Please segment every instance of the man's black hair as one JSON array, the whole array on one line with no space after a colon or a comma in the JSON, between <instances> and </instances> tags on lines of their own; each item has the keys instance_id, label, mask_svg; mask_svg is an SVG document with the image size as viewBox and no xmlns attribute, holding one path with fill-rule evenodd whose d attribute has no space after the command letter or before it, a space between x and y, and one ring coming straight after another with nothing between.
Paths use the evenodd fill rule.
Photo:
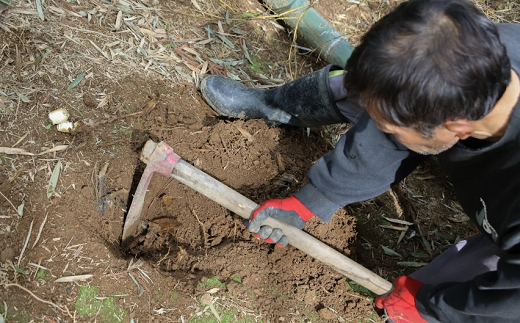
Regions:
<instances>
[{"instance_id":1,"label":"man's black hair","mask_svg":"<svg viewBox=\"0 0 520 323\"><path fill-rule=\"evenodd\" d=\"M501 42L496 26L478 9L471 2L464 0L412 0L401 4L393 11L379 20L363 37L360 45L356 47L346 64L345 86L351 97L361 99L370 115L375 113L391 124L414 129L426 137L431 136L434 129L446 121L460 119L478 120L486 115L494 106L503 94L511 79L511 64L504 46Z\"/></svg>"}]
</instances>

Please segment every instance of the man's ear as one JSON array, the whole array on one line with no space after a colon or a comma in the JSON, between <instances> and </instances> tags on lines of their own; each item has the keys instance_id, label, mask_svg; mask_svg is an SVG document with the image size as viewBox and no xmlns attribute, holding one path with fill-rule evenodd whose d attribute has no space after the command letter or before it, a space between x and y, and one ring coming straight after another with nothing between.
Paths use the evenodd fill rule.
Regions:
<instances>
[{"instance_id":1,"label":"man's ear","mask_svg":"<svg viewBox=\"0 0 520 323\"><path fill-rule=\"evenodd\" d=\"M462 140L466 139L472 135L474 133L475 129L468 119L459 119L458 120L450 121L445 122L444 126L447 129L454 133L455 133L456 136Z\"/></svg>"}]
</instances>

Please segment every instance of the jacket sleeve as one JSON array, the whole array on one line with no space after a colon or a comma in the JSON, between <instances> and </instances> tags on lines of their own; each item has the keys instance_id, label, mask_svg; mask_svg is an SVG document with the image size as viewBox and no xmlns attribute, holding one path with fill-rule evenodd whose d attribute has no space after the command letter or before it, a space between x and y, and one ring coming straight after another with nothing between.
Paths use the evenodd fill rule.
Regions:
<instances>
[{"instance_id":1,"label":"jacket sleeve","mask_svg":"<svg viewBox=\"0 0 520 323\"><path fill-rule=\"evenodd\" d=\"M354 126L344 134L334 149L318 160L310 169L307 174L308 182L295 195L306 207L326 223L338 209L348 204L369 199L382 194L409 174L426 156L417 154L409 150L391 136L384 133L377 128L374 121L372 121L365 112Z\"/></svg>"},{"instance_id":2,"label":"jacket sleeve","mask_svg":"<svg viewBox=\"0 0 520 323\"><path fill-rule=\"evenodd\" d=\"M423 318L429 322L480 322L484 323L507 322L520 322L520 206L517 199L516 207L510 209L508 223L503 225L500 229L497 244L501 251L496 270L481 274L468 281L459 283L449 282L436 285L423 285L416 295L416 305Z\"/></svg>"}]
</instances>

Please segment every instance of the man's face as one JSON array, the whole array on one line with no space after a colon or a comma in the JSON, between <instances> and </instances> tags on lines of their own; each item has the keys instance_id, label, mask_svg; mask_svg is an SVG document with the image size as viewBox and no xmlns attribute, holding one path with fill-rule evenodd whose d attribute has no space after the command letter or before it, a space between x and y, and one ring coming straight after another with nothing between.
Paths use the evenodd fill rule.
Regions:
<instances>
[{"instance_id":1,"label":"man's face","mask_svg":"<svg viewBox=\"0 0 520 323\"><path fill-rule=\"evenodd\" d=\"M381 121L374 120L378 129L386 133L392 134L398 141L411 150L423 155L436 155L450 148L458 142L459 138L452 132L444 127L440 127L435 129L431 138L425 138L416 131L409 128L400 127Z\"/></svg>"}]
</instances>

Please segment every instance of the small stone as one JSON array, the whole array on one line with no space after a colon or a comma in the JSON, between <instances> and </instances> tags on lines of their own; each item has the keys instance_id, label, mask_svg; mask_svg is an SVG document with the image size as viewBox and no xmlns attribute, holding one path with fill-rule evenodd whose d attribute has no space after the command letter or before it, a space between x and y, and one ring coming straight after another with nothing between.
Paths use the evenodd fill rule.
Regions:
<instances>
[{"instance_id":1,"label":"small stone","mask_svg":"<svg viewBox=\"0 0 520 323\"><path fill-rule=\"evenodd\" d=\"M83 103L88 107L97 107L98 103L96 101L93 97L87 94L84 94L83 99Z\"/></svg>"}]
</instances>

